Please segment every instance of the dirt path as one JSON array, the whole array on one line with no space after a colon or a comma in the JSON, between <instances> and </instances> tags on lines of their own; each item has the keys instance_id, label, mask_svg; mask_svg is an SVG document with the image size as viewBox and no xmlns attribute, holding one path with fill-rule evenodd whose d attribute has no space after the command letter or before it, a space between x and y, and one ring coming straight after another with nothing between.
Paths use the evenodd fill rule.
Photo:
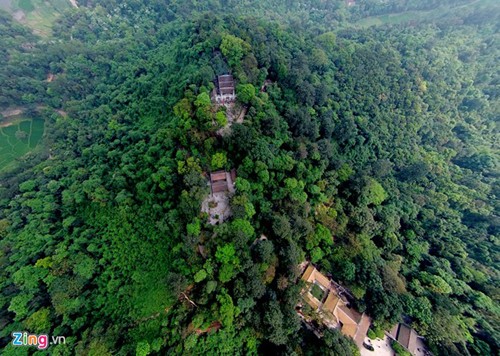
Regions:
<instances>
[{"instance_id":1,"label":"dirt path","mask_svg":"<svg viewBox=\"0 0 500 356\"><path fill-rule=\"evenodd\" d=\"M244 119L248 109L247 107L243 107L243 108L240 113L237 119L236 118L236 123L243 123Z\"/></svg>"},{"instance_id":2,"label":"dirt path","mask_svg":"<svg viewBox=\"0 0 500 356\"><path fill-rule=\"evenodd\" d=\"M13 117L18 116L24 113L25 109L24 109L20 107L13 107L0 112L4 119L8 119ZM59 109L53 109L54 110L59 114L64 117L67 117L68 115L66 111ZM36 109L39 110L48 109L52 109L44 105L37 105ZM4 120L6 121L0 122L0 126L1 128L3 124L4 125L8 126L9 120Z\"/></svg>"},{"instance_id":3,"label":"dirt path","mask_svg":"<svg viewBox=\"0 0 500 356\"><path fill-rule=\"evenodd\" d=\"M8 127L14 124L14 120L6 120L8 121L4 121L0 122L0 128L3 128Z\"/></svg>"},{"instance_id":4,"label":"dirt path","mask_svg":"<svg viewBox=\"0 0 500 356\"><path fill-rule=\"evenodd\" d=\"M0 128L8 127L11 126L17 122L18 120L17 116L21 115L24 111L23 109L19 108L11 108L0 112L1 114L4 118L3 120L0 120Z\"/></svg>"},{"instance_id":5,"label":"dirt path","mask_svg":"<svg viewBox=\"0 0 500 356\"><path fill-rule=\"evenodd\" d=\"M11 109L7 109L1 112L0 112L4 118L8 118L10 117L19 115L23 113L24 111L23 109L19 108L9 108Z\"/></svg>"},{"instance_id":6,"label":"dirt path","mask_svg":"<svg viewBox=\"0 0 500 356\"><path fill-rule=\"evenodd\" d=\"M67 112L59 109L55 111L65 118L68 116Z\"/></svg>"}]
</instances>

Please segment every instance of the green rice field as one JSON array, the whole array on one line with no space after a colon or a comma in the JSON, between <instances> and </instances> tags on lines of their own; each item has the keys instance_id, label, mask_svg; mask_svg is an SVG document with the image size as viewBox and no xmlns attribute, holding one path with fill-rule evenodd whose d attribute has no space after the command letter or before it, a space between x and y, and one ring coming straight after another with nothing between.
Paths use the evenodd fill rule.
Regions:
<instances>
[{"instance_id":1,"label":"green rice field","mask_svg":"<svg viewBox=\"0 0 500 356\"><path fill-rule=\"evenodd\" d=\"M0 127L0 171L11 165L16 159L21 157L35 149L42 139L44 132L44 125L45 123L43 119L17 119L8 126Z\"/></svg>"}]
</instances>

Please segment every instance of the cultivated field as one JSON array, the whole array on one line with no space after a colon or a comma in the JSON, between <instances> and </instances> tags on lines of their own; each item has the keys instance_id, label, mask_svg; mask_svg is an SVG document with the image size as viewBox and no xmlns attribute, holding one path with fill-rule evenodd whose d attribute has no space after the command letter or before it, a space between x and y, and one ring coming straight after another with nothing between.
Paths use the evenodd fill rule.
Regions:
<instances>
[{"instance_id":1,"label":"cultivated field","mask_svg":"<svg viewBox=\"0 0 500 356\"><path fill-rule=\"evenodd\" d=\"M394 13L378 16L373 16L364 18L354 23L354 26L359 27L367 27L388 24L395 24L417 22L425 20L432 21L436 21L445 16L450 16L454 12L466 11L467 9L474 8L479 8L496 5L500 11L497 0L476 0L476 1L451 8L446 6L442 6L429 11L408 11L400 13Z\"/></svg>"},{"instance_id":2,"label":"cultivated field","mask_svg":"<svg viewBox=\"0 0 500 356\"><path fill-rule=\"evenodd\" d=\"M33 32L41 36L49 36L51 33L51 28L54 21L60 16L62 12L73 6L70 0L0 0L0 8L12 14L13 17L18 21L26 25L33 30Z\"/></svg>"},{"instance_id":3,"label":"cultivated field","mask_svg":"<svg viewBox=\"0 0 500 356\"><path fill-rule=\"evenodd\" d=\"M44 120L40 119L33 119L19 118L0 123L0 171L11 165L17 158L21 157L34 149L41 141L44 131Z\"/></svg>"}]
</instances>

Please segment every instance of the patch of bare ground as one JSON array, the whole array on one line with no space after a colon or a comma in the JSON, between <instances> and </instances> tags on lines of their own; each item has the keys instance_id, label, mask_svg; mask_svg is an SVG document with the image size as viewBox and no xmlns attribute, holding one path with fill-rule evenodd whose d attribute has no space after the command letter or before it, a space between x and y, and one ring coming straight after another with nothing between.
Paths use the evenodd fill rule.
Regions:
<instances>
[{"instance_id":1,"label":"patch of bare ground","mask_svg":"<svg viewBox=\"0 0 500 356\"><path fill-rule=\"evenodd\" d=\"M25 111L21 108L17 107L13 108L11 108L4 110L0 112L4 118L8 118L10 117L17 116L23 113Z\"/></svg>"},{"instance_id":2,"label":"patch of bare ground","mask_svg":"<svg viewBox=\"0 0 500 356\"><path fill-rule=\"evenodd\" d=\"M248 109L246 107L236 103L223 104L226 108L227 125L217 131L217 134L224 136L230 134L231 130L232 123L243 123L246 114Z\"/></svg>"},{"instance_id":3,"label":"patch of bare ground","mask_svg":"<svg viewBox=\"0 0 500 356\"><path fill-rule=\"evenodd\" d=\"M17 21L22 22L26 19L26 14L21 10L17 10L12 14L13 18Z\"/></svg>"},{"instance_id":4,"label":"patch of bare ground","mask_svg":"<svg viewBox=\"0 0 500 356\"><path fill-rule=\"evenodd\" d=\"M227 192L220 192L211 194L202 202L202 212L208 213L209 219L209 223L212 225L216 225L217 223L221 223L231 215L230 205L229 203L230 199Z\"/></svg>"},{"instance_id":5,"label":"patch of bare ground","mask_svg":"<svg viewBox=\"0 0 500 356\"><path fill-rule=\"evenodd\" d=\"M0 128L8 127L9 126L13 125L15 120L13 119L8 119L8 120L0 122Z\"/></svg>"},{"instance_id":6,"label":"patch of bare ground","mask_svg":"<svg viewBox=\"0 0 500 356\"><path fill-rule=\"evenodd\" d=\"M67 112L59 109L55 111L63 117L66 118L68 116Z\"/></svg>"},{"instance_id":7,"label":"patch of bare ground","mask_svg":"<svg viewBox=\"0 0 500 356\"><path fill-rule=\"evenodd\" d=\"M25 109L20 107L12 107L14 108L9 108L2 111L0 113L4 120L0 120L0 127L7 127L12 125L18 120L20 115L24 113ZM66 111L59 109L54 110L65 119L68 115ZM48 109L48 107L43 105L38 105L36 110Z\"/></svg>"}]
</instances>

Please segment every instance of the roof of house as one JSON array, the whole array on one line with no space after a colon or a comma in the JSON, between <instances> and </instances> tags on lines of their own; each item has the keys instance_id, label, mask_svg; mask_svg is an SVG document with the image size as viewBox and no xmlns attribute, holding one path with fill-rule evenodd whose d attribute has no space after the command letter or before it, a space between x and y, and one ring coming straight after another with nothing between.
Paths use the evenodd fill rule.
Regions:
<instances>
[{"instance_id":1,"label":"roof of house","mask_svg":"<svg viewBox=\"0 0 500 356\"><path fill-rule=\"evenodd\" d=\"M361 321L358 324L358 329L354 339L357 345L362 345L367 334L369 328L371 324L371 320L368 316L363 313L361 317Z\"/></svg>"},{"instance_id":2,"label":"roof of house","mask_svg":"<svg viewBox=\"0 0 500 356\"><path fill-rule=\"evenodd\" d=\"M220 86L233 85L234 85L234 80L232 75L227 74L225 75L219 75L218 77L218 81Z\"/></svg>"},{"instance_id":3,"label":"roof of house","mask_svg":"<svg viewBox=\"0 0 500 356\"><path fill-rule=\"evenodd\" d=\"M405 324L399 323L394 326L388 334L399 343L412 354L415 354L418 347L418 341L419 335L411 328Z\"/></svg>"},{"instance_id":4,"label":"roof of house","mask_svg":"<svg viewBox=\"0 0 500 356\"><path fill-rule=\"evenodd\" d=\"M220 95L233 94L234 94L234 80L232 75L220 75L217 80L218 84L218 91Z\"/></svg>"},{"instance_id":5,"label":"roof of house","mask_svg":"<svg viewBox=\"0 0 500 356\"><path fill-rule=\"evenodd\" d=\"M316 269L314 276L316 284L317 283L324 287L324 288L329 289L331 284L330 280L325 276L318 271Z\"/></svg>"},{"instance_id":6,"label":"roof of house","mask_svg":"<svg viewBox=\"0 0 500 356\"><path fill-rule=\"evenodd\" d=\"M350 337L354 339L354 338L356 335L358 327L358 325L354 323L343 324L341 320L340 322L342 323L341 332L345 335Z\"/></svg>"},{"instance_id":7,"label":"roof of house","mask_svg":"<svg viewBox=\"0 0 500 356\"><path fill-rule=\"evenodd\" d=\"M400 344L406 348L408 347L410 341L411 333L411 329L408 327L402 324L400 324L400 326L397 339Z\"/></svg>"},{"instance_id":8,"label":"roof of house","mask_svg":"<svg viewBox=\"0 0 500 356\"><path fill-rule=\"evenodd\" d=\"M397 339L397 335L399 328L399 323L397 324L395 324L392 329L388 333L390 337L396 340Z\"/></svg>"},{"instance_id":9,"label":"roof of house","mask_svg":"<svg viewBox=\"0 0 500 356\"><path fill-rule=\"evenodd\" d=\"M228 190L227 183L226 181L219 181L212 183L212 189L213 193L223 192Z\"/></svg>"},{"instance_id":10,"label":"roof of house","mask_svg":"<svg viewBox=\"0 0 500 356\"><path fill-rule=\"evenodd\" d=\"M211 181L213 182L221 180L226 180L226 172L224 171L219 171L211 173L210 178L211 176Z\"/></svg>"},{"instance_id":11,"label":"roof of house","mask_svg":"<svg viewBox=\"0 0 500 356\"><path fill-rule=\"evenodd\" d=\"M338 314L339 320L343 321L344 323L348 323L348 322L358 324L361 319L361 314L343 304L344 305L341 305L337 308L339 312Z\"/></svg>"},{"instance_id":12,"label":"roof of house","mask_svg":"<svg viewBox=\"0 0 500 356\"><path fill-rule=\"evenodd\" d=\"M340 299L336 293L330 291L327 298L324 303L323 306L323 310L333 312L336 307Z\"/></svg>"},{"instance_id":13,"label":"roof of house","mask_svg":"<svg viewBox=\"0 0 500 356\"><path fill-rule=\"evenodd\" d=\"M306 269L302 276L302 280L309 282L312 274L314 273L315 269L315 267L313 265L309 264Z\"/></svg>"},{"instance_id":14,"label":"roof of house","mask_svg":"<svg viewBox=\"0 0 500 356\"><path fill-rule=\"evenodd\" d=\"M212 193L224 192L228 190L228 185L226 172L221 170L221 171L212 172L210 175Z\"/></svg>"}]
</instances>

